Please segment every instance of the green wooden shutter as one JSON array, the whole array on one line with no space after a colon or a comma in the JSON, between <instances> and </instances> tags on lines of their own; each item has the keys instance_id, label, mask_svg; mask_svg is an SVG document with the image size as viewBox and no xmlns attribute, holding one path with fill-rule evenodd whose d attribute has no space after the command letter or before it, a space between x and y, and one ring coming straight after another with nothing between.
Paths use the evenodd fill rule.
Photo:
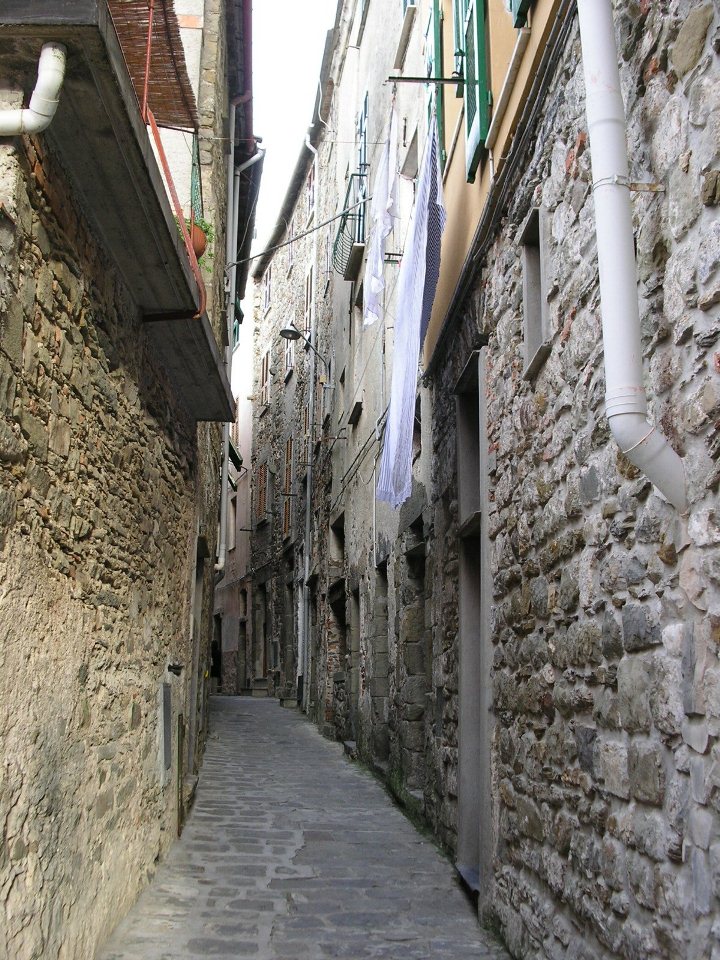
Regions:
<instances>
[{"instance_id":1,"label":"green wooden shutter","mask_svg":"<svg viewBox=\"0 0 720 960\"><path fill-rule=\"evenodd\" d=\"M465 20L467 12L467 0L453 0L453 24L454 46L454 75L461 80L465 77L465 67L464 63L465 51L465 39L464 35L465 27ZM456 97L461 98L464 96L464 84L460 81L456 87Z\"/></svg>"},{"instance_id":2,"label":"green wooden shutter","mask_svg":"<svg viewBox=\"0 0 720 960\"><path fill-rule=\"evenodd\" d=\"M440 0L433 0L425 41L426 59L426 73L429 78L442 78L443 74L442 47L442 34ZM433 109L436 113L441 168L444 168L446 157L444 145L444 110L442 84L430 84L428 102L428 122Z\"/></svg>"},{"instance_id":3,"label":"green wooden shutter","mask_svg":"<svg viewBox=\"0 0 720 960\"><path fill-rule=\"evenodd\" d=\"M524 27L527 21L527 14L533 0L510 0L511 12L513 19L513 26L517 28Z\"/></svg>"},{"instance_id":4,"label":"green wooden shutter","mask_svg":"<svg viewBox=\"0 0 720 960\"><path fill-rule=\"evenodd\" d=\"M485 0L469 0L464 25L465 59L465 122L466 144L466 177L468 182L474 182L482 151L489 127L489 92L487 76Z\"/></svg>"}]
</instances>

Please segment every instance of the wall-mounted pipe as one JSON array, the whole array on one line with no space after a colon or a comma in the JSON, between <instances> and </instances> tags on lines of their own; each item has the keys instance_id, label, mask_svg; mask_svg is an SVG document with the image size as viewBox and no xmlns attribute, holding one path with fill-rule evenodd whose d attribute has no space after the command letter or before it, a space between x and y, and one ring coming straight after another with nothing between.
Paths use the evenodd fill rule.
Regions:
<instances>
[{"instance_id":1,"label":"wall-mounted pipe","mask_svg":"<svg viewBox=\"0 0 720 960\"><path fill-rule=\"evenodd\" d=\"M236 168L234 166L234 151L231 147L228 169L228 197L226 251L227 263L236 261L239 229L240 176L243 171L263 159L265 151L260 149L251 157ZM223 428L221 482L220 523L220 536L215 567L216 572L224 572L227 551L228 484L230 429L229 423L224 423ZM226 366L229 380L232 373L232 350L233 323L235 308L237 264L233 263L228 276L228 299L226 317L228 344L226 352ZM234 115L236 102L231 107L230 131L233 139L235 130Z\"/></svg>"},{"instance_id":2,"label":"wall-mounted pipe","mask_svg":"<svg viewBox=\"0 0 720 960\"><path fill-rule=\"evenodd\" d=\"M310 413L310 422L306 450L306 488L305 521L303 554L304 562L302 594L303 598L303 615L299 624L298 643L297 681L299 685L301 675L303 680L302 710L308 711L310 700L310 627L311 601L309 584L312 553L312 495L313 473L313 441L315 425L314 415L315 407L316 348L311 352L310 365L308 406ZM315 210L320 212L320 173L318 161L318 152L310 140L310 130L305 135L305 146L313 155L315 194ZM313 289L310 316L311 323L309 341L313 348L316 337L314 291ZM313 239L313 264L317 264L317 230Z\"/></svg>"},{"instance_id":3,"label":"wall-mounted pipe","mask_svg":"<svg viewBox=\"0 0 720 960\"><path fill-rule=\"evenodd\" d=\"M611 431L622 451L655 485L680 512L687 511L686 483L683 462L659 430L646 420L647 406L642 373L642 351L626 138L626 122L621 90L611 0L578 0L578 7L594 193L606 383L606 411Z\"/></svg>"},{"instance_id":4,"label":"wall-mounted pipe","mask_svg":"<svg viewBox=\"0 0 720 960\"><path fill-rule=\"evenodd\" d=\"M60 43L47 43L43 45L39 60L37 82L27 109L0 110L0 136L15 136L21 134L34 134L44 131L50 124L57 110L60 92L65 74L66 48Z\"/></svg>"}]
</instances>

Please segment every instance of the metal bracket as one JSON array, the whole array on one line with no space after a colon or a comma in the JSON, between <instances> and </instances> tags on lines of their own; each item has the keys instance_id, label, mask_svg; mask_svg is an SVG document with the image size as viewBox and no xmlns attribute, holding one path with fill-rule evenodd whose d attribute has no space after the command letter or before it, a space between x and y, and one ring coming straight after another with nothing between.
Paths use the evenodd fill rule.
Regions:
<instances>
[{"instance_id":1,"label":"metal bracket","mask_svg":"<svg viewBox=\"0 0 720 960\"><path fill-rule=\"evenodd\" d=\"M461 76L452 76L448 78L418 77L388 77L384 83L400 83L429 84L463 84L467 81Z\"/></svg>"},{"instance_id":2,"label":"metal bracket","mask_svg":"<svg viewBox=\"0 0 720 960\"><path fill-rule=\"evenodd\" d=\"M646 182L630 181L627 177L616 175L593 182L592 187L593 191L597 188L608 184L625 186L631 191L638 192L664 193L666 188L663 184L652 182Z\"/></svg>"},{"instance_id":3,"label":"metal bracket","mask_svg":"<svg viewBox=\"0 0 720 960\"><path fill-rule=\"evenodd\" d=\"M663 193L666 189L664 184L645 182L637 182L629 181L628 186L631 191L640 192Z\"/></svg>"}]
</instances>

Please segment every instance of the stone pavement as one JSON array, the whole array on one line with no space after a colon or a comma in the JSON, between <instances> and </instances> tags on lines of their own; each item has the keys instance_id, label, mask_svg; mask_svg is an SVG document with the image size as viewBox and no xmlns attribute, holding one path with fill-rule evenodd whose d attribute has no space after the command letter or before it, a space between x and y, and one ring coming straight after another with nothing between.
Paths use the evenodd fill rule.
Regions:
<instances>
[{"instance_id":1,"label":"stone pavement","mask_svg":"<svg viewBox=\"0 0 720 960\"><path fill-rule=\"evenodd\" d=\"M478 926L474 910L457 883L453 868L429 840L420 835L370 774L344 757L340 745L325 740L301 714L282 709L276 701L245 698L212 698L212 734L203 764L194 808L182 834L126 919L117 927L99 960L189 960L193 958L296 960L387 958L394 960L509 960L506 952Z\"/></svg>"}]
</instances>

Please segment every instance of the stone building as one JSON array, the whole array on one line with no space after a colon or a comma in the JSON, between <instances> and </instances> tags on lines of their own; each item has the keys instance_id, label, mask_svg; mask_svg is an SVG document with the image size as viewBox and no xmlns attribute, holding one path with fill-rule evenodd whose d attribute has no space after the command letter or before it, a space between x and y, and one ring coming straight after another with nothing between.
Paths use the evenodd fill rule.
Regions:
<instances>
[{"instance_id":1,"label":"stone building","mask_svg":"<svg viewBox=\"0 0 720 960\"><path fill-rule=\"evenodd\" d=\"M720 240L718 215L720 15L716 4L700 0L624 3L607 0L471 0L381 3L341 1L321 69L319 103L267 254L257 264L251 562L255 674L285 698L294 695L319 725L382 775L397 796L428 822L477 896L481 919L498 926L515 957L711 958L720 954L717 926L720 858L717 468ZM412 493L396 513L374 497L391 383L397 276L429 120L437 114L447 221L437 290L418 375ZM375 190L393 94L398 121L399 219L385 244L384 322L363 328L361 304L368 225L356 205ZM280 331L293 322L311 343L298 339L289 377ZM306 208L311 183L317 220Z\"/></svg>"},{"instance_id":2,"label":"stone building","mask_svg":"<svg viewBox=\"0 0 720 960\"><path fill-rule=\"evenodd\" d=\"M0 775L0 954L14 959L90 957L132 902L179 830L207 733L207 700L222 442L219 422L232 420L234 410L223 353L228 343L224 280L227 207L244 228L257 191L259 163L228 204L228 175L253 152L247 3L237 0L207 0L155 3L147 98L144 79L149 6L140 0L85 0L72 4L51 0L7 0L0 11L0 348L0 677L2 768ZM185 222L191 218L211 223L215 242L198 266ZM191 164L183 171L163 163L173 146L169 127L193 146ZM226 141L229 111L236 111L236 143ZM197 53L186 69L183 42ZM183 204L171 197L174 172Z\"/></svg>"}]
</instances>

